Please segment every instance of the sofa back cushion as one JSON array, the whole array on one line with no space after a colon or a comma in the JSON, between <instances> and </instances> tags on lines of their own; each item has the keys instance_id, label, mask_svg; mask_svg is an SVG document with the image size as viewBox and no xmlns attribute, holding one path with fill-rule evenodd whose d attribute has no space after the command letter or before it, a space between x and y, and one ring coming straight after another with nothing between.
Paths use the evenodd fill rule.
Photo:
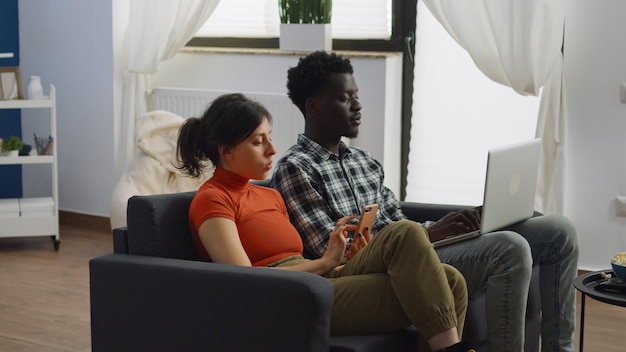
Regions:
<instances>
[{"instance_id":1,"label":"sofa back cushion","mask_svg":"<svg viewBox=\"0 0 626 352\"><path fill-rule=\"evenodd\" d=\"M128 249L129 254L192 260L200 260L194 247L188 221L188 209L196 191L189 192L141 196L134 196L129 199L127 213Z\"/></svg>"},{"instance_id":2,"label":"sofa back cushion","mask_svg":"<svg viewBox=\"0 0 626 352\"><path fill-rule=\"evenodd\" d=\"M195 191L167 194L145 195L132 196L128 201L127 214L127 231L128 253L131 254L191 260L200 260L193 243L188 221L188 213L190 204L196 192ZM269 180L252 180L251 183L263 186L269 187Z\"/></svg>"},{"instance_id":3,"label":"sofa back cushion","mask_svg":"<svg viewBox=\"0 0 626 352\"><path fill-rule=\"evenodd\" d=\"M188 212L190 204L196 191L175 193L150 195L139 195L131 197L128 201L127 214L127 233L128 253L132 254L191 260L200 260L194 246L188 222ZM447 213L450 209L430 205L431 209L425 210L423 205L409 202L401 202L402 208L408 218L418 221L424 221L428 219L437 219L443 214ZM256 184L269 187L269 180L251 181ZM427 217L422 219L425 212Z\"/></svg>"}]
</instances>

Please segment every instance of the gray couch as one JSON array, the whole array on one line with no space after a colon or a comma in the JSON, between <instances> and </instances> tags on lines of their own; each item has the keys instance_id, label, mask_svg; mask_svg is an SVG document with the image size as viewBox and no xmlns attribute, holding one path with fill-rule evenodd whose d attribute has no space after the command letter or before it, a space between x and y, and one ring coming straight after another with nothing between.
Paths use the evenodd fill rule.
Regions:
<instances>
[{"instance_id":1,"label":"gray couch","mask_svg":"<svg viewBox=\"0 0 626 352\"><path fill-rule=\"evenodd\" d=\"M187 211L194 192L132 197L128 203L128 226L113 230L114 253L94 258L90 262L90 283L92 348L93 352L112 351L273 351L416 351L416 330L410 327L395 333L364 336L329 336L330 315L333 298L333 289L327 279L311 274L199 262L193 247L187 220ZM486 337L485 292L471 296L463 339L464 343L480 352L487 352ZM539 351L540 303L538 280L538 267L534 267L526 320L526 352ZM407 216L415 221L434 220L456 208L404 202L401 207Z\"/></svg>"}]
</instances>

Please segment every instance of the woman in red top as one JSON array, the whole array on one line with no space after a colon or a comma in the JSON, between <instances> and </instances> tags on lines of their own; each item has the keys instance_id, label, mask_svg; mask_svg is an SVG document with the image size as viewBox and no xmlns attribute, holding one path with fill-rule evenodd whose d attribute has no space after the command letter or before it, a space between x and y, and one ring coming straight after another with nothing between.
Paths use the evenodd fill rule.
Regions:
<instances>
[{"instance_id":1,"label":"woman in red top","mask_svg":"<svg viewBox=\"0 0 626 352\"><path fill-rule=\"evenodd\" d=\"M379 333L393 331L412 325L416 327L420 336L431 351L458 351L467 305L467 292L464 279L456 269L440 262L423 228L415 222L403 221L387 227L368 242L369 235L360 236L347 248L347 234L357 227L350 223L356 216L347 214L337 222L330 236L327 249L321 259L309 260L302 256L303 245L298 233L291 224L283 199L275 189L249 184L249 179L260 180L266 179L272 167L272 158L276 152L270 138L271 115L264 107L240 94L229 94L218 97L200 118L190 118L181 126L177 147L181 168L192 176L199 177L210 162L216 167L213 176L200 187L190 206L189 220L197 250L203 259L212 262L246 266L263 266L276 269L309 272L327 277L333 285L335 293L331 322L331 333L335 335ZM342 266L345 257L349 260Z\"/></svg>"}]
</instances>

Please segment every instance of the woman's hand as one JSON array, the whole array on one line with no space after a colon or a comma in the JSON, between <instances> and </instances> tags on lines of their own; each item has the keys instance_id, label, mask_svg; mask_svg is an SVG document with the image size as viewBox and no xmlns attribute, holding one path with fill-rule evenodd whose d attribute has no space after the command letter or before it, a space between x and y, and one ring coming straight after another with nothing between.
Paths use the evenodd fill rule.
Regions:
<instances>
[{"instance_id":1,"label":"woman's hand","mask_svg":"<svg viewBox=\"0 0 626 352\"><path fill-rule=\"evenodd\" d=\"M348 231L352 231L356 230L356 225L347 223L356 217L354 216L346 216L337 221L333 230L330 234L327 248L322 258L324 260L328 262L333 268L341 264L342 261L346 252Z\"/></svg>"},{"instance_id":2,"label":"woman's hand","mask_svg":"<svg viewBox=\"0 0 626 352\"><path fill-rule=\"evenodd\" d=\"M364 227L363 233L356 233L354 237L347 247L346 254L347 259L350 260L355 255L369 243L369 239L371 239L371 231L368 227Z\"/></svg>"},{"instance_id":3,"label":"woman's hand","mask_svg":"<svg viewBox=\"0 0 626 352\"><path fill-rule=\"evenodd\" d=\"M346 251L347 239L348 231L352 231L356 230L356 225L347 223L356 217L354 216L348 216L342 218L337 221L333 230L330 234L327 248L322 257L316 259L293 265L273 267L275 269L294 271L303 271L321 275L325 275L333 270L340 270L344 259L344 255Z\"/></svg>"}]
</instances>

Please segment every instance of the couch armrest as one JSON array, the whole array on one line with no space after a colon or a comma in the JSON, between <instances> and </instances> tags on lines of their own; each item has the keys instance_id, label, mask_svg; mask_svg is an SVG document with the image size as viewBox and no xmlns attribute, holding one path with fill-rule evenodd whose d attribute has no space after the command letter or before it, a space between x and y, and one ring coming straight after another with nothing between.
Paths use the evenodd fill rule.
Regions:
<instances>
[{"instance_id":1,"label":"couch armrest","mask_svg":"<svg viewBox=\"0 0 626 352\"><path fill-rule=\"evenodd\" d=\"M419 203L402 201L400 204L403 212L407 217L408 219L422 223L429 220L434 221L438 220L449 212L456 211L467 208L469 206L457 205L437 204Z\"/></svg>"},{"instance_id":2,"label":"couch armrest","mask_svg":"<svg viewBox=\"0 0 626 352\"><path fill-rule=\"evenodd\" d=\"M255 268L164 258L119 254L109 254L89 260L90 275L92 351L252 351L328 351L333 288L325 278L312 274L264 268Z\"/></svg>"},{"instance_id":3,"label":"couch armrest","mask_svg":"<svg viewBox=\"0 0 626 352\"><path fill-rule=\"evenodd\" d=\"M122 227L112 229L113 245L113 252L121 254L129 254L128 238L128 234L127 227Z\"/></svg>"}]
</instances>

